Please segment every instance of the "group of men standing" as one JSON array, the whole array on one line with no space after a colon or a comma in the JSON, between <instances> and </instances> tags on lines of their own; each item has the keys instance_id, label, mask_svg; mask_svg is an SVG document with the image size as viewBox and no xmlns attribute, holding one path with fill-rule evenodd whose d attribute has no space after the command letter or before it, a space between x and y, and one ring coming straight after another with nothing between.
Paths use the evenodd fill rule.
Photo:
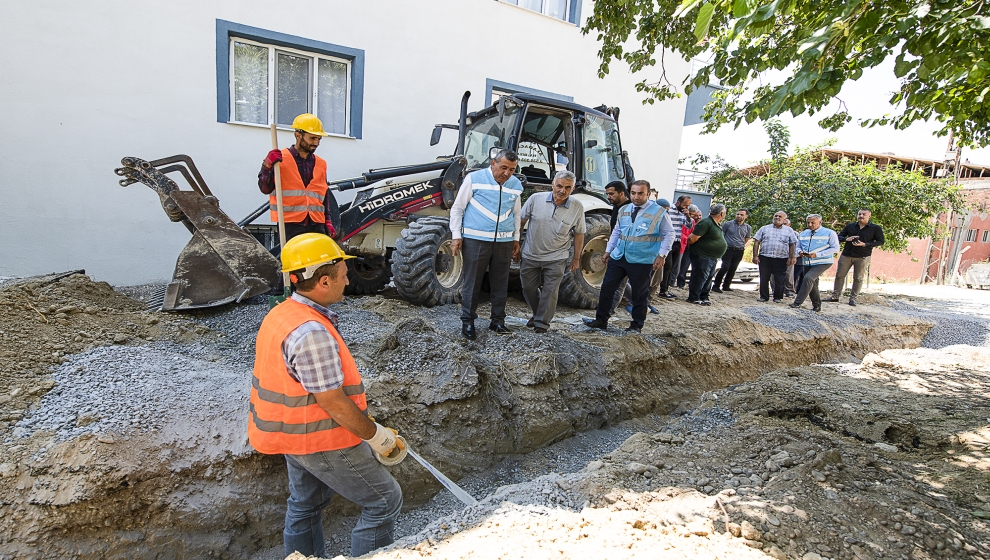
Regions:
<instances>
[{"instance_id":1,"label":"group of men standing","mask_svg":"<svg viewBox=\"0 0 990 560\"><path fill-rule=\"evenodd\" d=\"M796 265L794 282L797 292L791 307L799 308L810 295L814 312L820 311L822 302L819 292L819 277L832 266L835 254L839 252L840 243L846 243L838 260L836 275L830 301L838 302L843 290L846 276L851 267L854 271L854 279L848 304L855 306L866 275L873 248L884 245L883 227L870 222L871 210L863 208L858 211L856 222L849 223L838 233L822 225L822 215L812 213L806 217L807 228L797 234L787 223L787 215L782 210L774 214L772 223L761 227L754 237L753 261L760 268L759 301L767 302L772 297L775 304L783 301L787 280L787 267Z\"/></svg>"}]
</instances>

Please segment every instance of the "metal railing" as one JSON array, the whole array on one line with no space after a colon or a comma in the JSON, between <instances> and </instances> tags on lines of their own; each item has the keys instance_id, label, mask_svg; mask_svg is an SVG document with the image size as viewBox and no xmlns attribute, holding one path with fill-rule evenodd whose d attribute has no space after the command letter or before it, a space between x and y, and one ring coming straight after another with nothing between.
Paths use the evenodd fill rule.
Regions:
<instances>
[{"instance_id":1,"label":"metal railing","mask_svg":"<svg viewBox=\"0 0 990 560\"><path fill-rule=\"evenodd\" d=\"M710 184L711 174L706 172L695 170L679 168L675 183L675 190L679 190L691 191L710 194Z\"/></svg>"}]
</instances>

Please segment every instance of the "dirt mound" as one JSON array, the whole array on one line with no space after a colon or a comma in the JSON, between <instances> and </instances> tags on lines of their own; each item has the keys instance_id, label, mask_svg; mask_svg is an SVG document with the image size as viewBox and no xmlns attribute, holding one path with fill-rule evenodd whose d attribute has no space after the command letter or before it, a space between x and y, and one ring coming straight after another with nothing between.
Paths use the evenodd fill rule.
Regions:
<instances>
[{"instance_id":1,"label":"dirt mound","mask_svg":"<svg viewBox=\"0 0 990 560\"><path fill-rule=\"evenodd\" d=\"M939 351L893 350L868 356L862 366L793 368L765 375L753 382L706 394L698 407L674 419L658 432L631 435L619 448L571 475L551 474L523 484L501 487L477 505L437 522L371 557L376 559L449 558L675 557L680 558L916 558L986 558L990 553L990 487L986 481L990 468L987 396L990 392L990 349L958 346ZM880 425L871 437L863 434L858 427Z\"/></svg>"},{"instance_id":2,"label":"dirt mound","mask_svg":"<svg viewBox=\"0 0 990 560\"><path fill-rule=\"evenodd\" d=\"M5 433L10 424L22 419L28 407L54 386L54 382L46 378L52 367L63 362L66 356L102 346L132 344L163 337L186 339L197 334L197 325L184 320L146 311L141 304L117 292L106 282L94 282L80 272L29 278L7 283L0 290L0 392L0 433Z\"/></svg>"}]
</instances>

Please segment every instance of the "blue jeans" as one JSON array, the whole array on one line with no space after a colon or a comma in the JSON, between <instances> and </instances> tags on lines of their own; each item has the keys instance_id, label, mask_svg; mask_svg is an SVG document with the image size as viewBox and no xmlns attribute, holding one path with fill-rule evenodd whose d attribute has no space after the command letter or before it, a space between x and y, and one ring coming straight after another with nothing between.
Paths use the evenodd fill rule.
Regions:
<instances>
[{"instance_id":1,"label":"blue jeans","mask_svg":"<svg viewBox=\"0 0 990 560\"><path fill-rule=\"evenodd\" d=\"M296 551L309 556L327 557L322 521L322 511L329 503L335 493L363 507L362 513L351 535L351 556L358 556L394 542L395 522L402 505L401 489L396 481L382 464L375 459L369 445L362 443L354 447L305 455L286 455L290 496L288 500L283 536L286 556Z\"/></svg>"},{"instance_id":2,"label":"blue jeans","mask_svg":"<svg viewBox=\"0 0 990 560\"><path fill-rule=\"evenodd\" d=\"M714 276L714 272L718 262L717 258L707 258L690 252L691 272L689 284L689 290L688 301L704 301L709 300L710 293Z\"/></svg>"}]
</instances>

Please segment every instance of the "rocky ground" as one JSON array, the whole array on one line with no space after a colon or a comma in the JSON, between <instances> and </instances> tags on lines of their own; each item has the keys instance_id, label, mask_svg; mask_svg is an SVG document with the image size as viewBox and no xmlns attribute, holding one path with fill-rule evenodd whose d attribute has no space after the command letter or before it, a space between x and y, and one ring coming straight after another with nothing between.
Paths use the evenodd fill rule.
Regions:
<instances>
[{"instance_id":1,"label":"rocky ground","mask_svg":"<svg viewBox=\"0 0 990 560\"><path fill-rule=\"evenodd\" d=\"M672 301L661 316L650 316L643 335L626 335L621 319L606 334L584 328L579 311L563 309L548 336L522 332L506 340L484 332L474 344L461 340L455 308L416 309L387 296L355 298L341 304L342 330L362 368L375 416L405 433L414 447L483 502L465 510L409 459L392 470L404 487L408 509L400 522L402 542L380 554L503 557L650 555L667 547L671 556L819 555L823 557L987 557L983 499L989 494L986 458L987 384L986 322L909 296L865 297L860 307L827 305L823 314L758 303L750 292L719 295L710 309ZM244 415L254 335L267 307L262 302L184 316L147 313L136 300L81 275L0 284L0 400L0 500L8 513L0 521L0 558L278 557L285 468L277 458L258 456L244 443ZM327 519L330 551L345 552L354 509L341 503ZM923 345L943 351L894 354L883 350ZM511 322L523 323L526 316L521 301L510 302ZM808 367L815 363L856 362L869 355L862 366ZM138 287L123 291L139 300L148 290ZM961 319L976 321L962 329L951 328Z\"/></svg>"}]
</instances>

